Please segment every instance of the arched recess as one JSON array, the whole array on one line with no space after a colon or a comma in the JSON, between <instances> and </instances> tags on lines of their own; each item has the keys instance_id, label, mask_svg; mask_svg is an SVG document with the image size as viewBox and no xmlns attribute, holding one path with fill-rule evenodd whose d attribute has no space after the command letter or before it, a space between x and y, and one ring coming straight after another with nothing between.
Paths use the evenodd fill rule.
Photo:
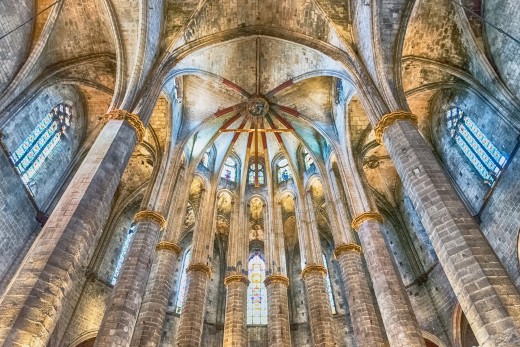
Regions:
<instances>
[{"instance_id":1,"label":"arched recess","mask_svg":"<svg viewBox=\"0 0 520 347\"><path fill-rule=\"evenodd\" d=\"M89 339L83 342L82 342L75 347L93 347L95 343L96 337Z\"/></svg>"},{"instance_id":2,"label":"arched recess","mask_svg":"<svg viewBox=\"0 0 520 347\"><path fill-rule=\"evenodd\" d=\"M460 305L461 304L457 304L454 310L452 321L453 321L453 343L454 347L470 347L479 346L479 345L470 326L470 325L465 316Z\"/></svg>"},{"instance_id":3,"label":"arched recess","mask_svg":"<svg viewBox=\"0 0 520 347\"><path fill-rule=\"evenodd\" d=\"M422 331L422 335L425 341L426 345L426 347L446 347L446 345L438 338L434 335L426 331Z\"/></svg>"},{"instance_id":4,"label":"arched recess","mask_svg":"<svg viewBox=\"0 0 520 347\"><path fill-rule=\"evenodd\" d=\"M82 334L70 342L67 346L74 347L90 347L94 346L94 343L96 339L98 332L98 330L91 330Z\"/></svg>"}]
</instances>

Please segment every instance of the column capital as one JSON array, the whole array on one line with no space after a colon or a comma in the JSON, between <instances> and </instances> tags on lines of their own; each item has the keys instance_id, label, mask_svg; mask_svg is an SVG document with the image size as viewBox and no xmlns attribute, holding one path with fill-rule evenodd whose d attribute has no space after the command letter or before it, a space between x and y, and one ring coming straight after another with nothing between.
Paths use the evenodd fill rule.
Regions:
<instances>
[{"instance_id":1,"label":"column capital","mask_svg":"<svg viewBox=\"0 0 520 347\"><path fill-rule=\"evenodd\" d=\"M314 272L318 272L322 274L322 275L326 275L327 273L327 269L324 267L326 266L315 264L310 264L305 266L301 273L303 280L309 274Z\"/></svg>"},{"instance_id":2,"label":"column capital","mask_svg":"<svg viewBox=\"0 0 520 347\"><path fill-rule=\"evenodd\" d=\"M240 274L234 274L236 275L231 275L227 276L224 280L224 285L227 286L231 283L237 282L241 282L247 286L248 286L250 282L247 277L247 276Z\"/></svg>"},{"instance_id":3,"label":"column capital","mask_svg":"<svg viewBox=\"0 0 520 347\"><path fill-rule=\"evenodd\" d=\"M274 275L269 275L265 278L264 283L266 287L274 283L280 283L288 287L290 282L288 277L284 275L280 274L272 274Z\"/></svg>"},{"instance_id":4,"label":"column capital","mask_svg":"<svg viewBox=\"0 0 520 347\"><path fill-rule=\"evenodd\" d=\"M181 247L176 244L172 242L166 241L160 241L156 246L156 251L158 251L165 250L173 253L177 256L179 256L181 252Z\"/></svg>"},{"instance_id":5,"label":"column capital","mask_svg":"<svg viewBox=\"0 0 520 347\"><path fill-rule=\"evenodd\" d=\"M355 243L349 243L347 244L343 244L339 246L335 249L333 253L336 260L339 258L342 253L352 252L361 254L362 250L361 246Z\"/></svg>"},{"instance_id":6,"label":"column capital","mask_svg":"<svg viewBox=\"0 0 520 347\"><path fill-rule=\"evenodd\" d=\"M375 220L380 223L384 222L383 221L383 217L379 212L369 211L356 216L353 220L352 223L352 228L357 231L361 225L363 223L368 220Z\"/></svg>"},{"instance_id":7,"label":"column capital","mask_svg":"<svg viewBox=\"0 0 520 347\"><path fill-rule=\"evenodd\" d=\"M146 221L152 221L158 224L159 225L161 230L165 228L167 224L166 220L162 214L154 211L148 210L144 210L137 212L135 216L134 215L134 220L137 224L137 222Z\"/></svg>"},{"instance_id":8,"label":"column capital","mask_svg":"<svg viewBox=\"0 0 520 347\"><path fill-rule=\"evenodd\" d=\"M186 271L189 273L195 271L205 273L209 278L211 275L212 271L210 267L204 264L192 264L190 265L189 265Z\"/></svg>"},{"instance_id":9,"label":"column capital","mask_svg":"<svg viewBox=\"0 0 520 347\"><path fill-rule=\"evenodd\" d=\"M386 114L382 117L374 128L376 140L379 144L383 144L383 137L384 131L394 123L394 122L404 120L408 120L412 121L417 126L417 116L408 111L402 110L397 111Z\"/></svg>"},{"instance_id":10,"label":"column capital","mask_svg":"<svg viewBox=\"0 0 520 347\"><path fill-rule=\"evenodd\" d=\"M126 121L129 125L133 127L136 133L137 143L142 142L146 129L143 123L140 119L138 115L125 110L117 109L111 111L104 115L102 121L105 125L108 121L112 119L117 120L122 120Z\"/></svg>"}]
</instances>

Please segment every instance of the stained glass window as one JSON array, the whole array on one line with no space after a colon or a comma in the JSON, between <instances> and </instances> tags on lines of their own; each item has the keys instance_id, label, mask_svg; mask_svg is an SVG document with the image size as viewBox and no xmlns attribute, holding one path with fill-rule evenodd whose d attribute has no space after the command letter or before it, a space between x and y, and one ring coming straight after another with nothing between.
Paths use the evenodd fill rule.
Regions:
<instances>
[{"instance_id":1,"label":"stained glass window","mask_svg":"<svg viewBox=\"0 0 520 347\"><path fill-rule=\"evenodd\" d=\"M333 314L336 314L336 311L334 299L332 291L332 287L328 269L327 262L325 255L325 254L322 253L323 260L325 268L327 269L326 282L326 288L328 295L328 297L331 308Z\"/></svg>"},{"instance_id":2,"label":"stained glass window","mask_svg":"<svg viewBox=\"0 0 520 347\"><path fill-rule=\"evenodd\" d=\"M181 277L179 282L178 293L176 303L176 313L180 314L184 305L186 299L187 289L187 270L189 263L191 259L191 248L184 255L182 268Z\"/></svg>"},{"instance_id":3,"label":"stained glass window","mask_svg":"<svg viewBox=\"0 0 520 347\"><path fill-rule=\"evenodd\" d=\"M288 163L287 159L283 159L278 162L278 183L282 182L287 181L291 178L292 178L292 174L290 169Z\"/></svg>"},{"instance_id":4,"label":"stained glass window","mask_svg":"<svg viewBox=\"0 0 520 347\"><path fill-rule=\"evenodd\" d=\"M450 135L469 160L473 166L488 185L492 186L497 177L507 161L507 157L498 150L493 144L482 132L478 127L463 111L455 107L446 112L447 121L447 125Z\"/></svg>"},{"instance_id":5,"label":"stained glass window","mask_svg":"<svg viewBox=\"0 0 520 347\"><path fill-rule=\"evenodd\" d=\"M236 181L236 162L231 158L227 158L224 164L223 170L221 176L223 178L229 181L234 182Z\"/></svg>"},{"instance_id":6,"label":"stained glass window","mask_svg":"<svg viewBox=\"0 0 520 347\"><path fill-rule=\"evenodd\" d=\"M255 160L253 160L249 167L248 178L248 183L251 185L255 183L255 169L256 165L254 161ZM263 165L260 162L258 165L258 181L259 185L264 185L265 183L265 177Z\"/></svg>"},{"instance_id":7,"label":"stained glass window","mask_svg":"<svg viewBox=\"0 0 520 347\"><path fill-rule=\"evenodd\" d=\"M135 233L134 234L135 226L136 225L132 225L125 236L121 249L111 281L111 285L115 285L118 277L120 273L126 256L129 250L133 240Z\"/></svg>"},{"instance_id":8,"label":"stained glass window","mask_svg":"<svg viewBox=\"0 0 520 347\"><path fill-rule=\"evenodd\" d=\"M46 160L52 153L61 140L65 138L67 131L70 127L72 116L72 108L65 104L59 104L52 109L40 122L33 131L15 151L10 157L25 184L28 185L31 179L35 176Z\"/></svg>"},{"instance_id":9,"label":"stained glass window","mask_svg":"<svg viewBox=\"0 0 520 347\"><path fill-rule=\"evenodd\" d=\"M305 170L307 171L313 164L314 166L314 161L310 153L305 149L303 151L304 156Z\"/></svg>"},{"instance_id":10,"label":"stained glass window","mask_svg":"<svg viewBox=\"0 0 520 347\"><path fill-rule=\"evenodd\" d=\"M202 160L201 158L201 163L204 167L209 168L210 160L210 150L208 149L203 155Z\"/></svg>"},{"instance_id":11,"label":"stained glass window","mask_svg":"<svg viewBox=\"0 0 520 347\"><path fill-rule=\"evenodd\" d=\"M259 252L254 252L250 257L248 265L248 277L250 282L247 293L247 324L256 325L262 324L263 325L267 324L267 292L264 284L265 276L265 263L262 254Z\"/></svg>"}]
</instances>

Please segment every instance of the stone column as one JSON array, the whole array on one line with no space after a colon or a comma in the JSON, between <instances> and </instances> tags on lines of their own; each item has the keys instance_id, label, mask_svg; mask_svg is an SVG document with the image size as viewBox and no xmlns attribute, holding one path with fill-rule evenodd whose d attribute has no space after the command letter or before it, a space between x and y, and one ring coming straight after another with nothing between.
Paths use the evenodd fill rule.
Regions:
<instances>
[{"instance_id":1,"label":"stone column","mask_svg":"<svg viewBox=\"0 0 520 347\"><path fill-rule=\"evenodd\" d=\"M225 278L224 283L226 287L226 303L223 346L226 347L246 347L248 342L247 327L247 291L249 283L247 276L243 275L231 275Z\"/></svg>"},{"instance_id":2,"label":"stone column","mask_svg":"<svg viewBox=\"0 0 520 347\"><path fill-rule=\"evenodd\" d=\"M215 216L214 215L214 199L211 200L207 190L203 190L192 242L192 256L190 264L187 270L187 291L186 300L182 310L180 320L177 329L177 335L176 346L181 347L199 347L201 343L205 312L207 287L211 274L210 260L213 252Z\"/></svg>"},{"instance_id":3,"label":"stone column","mask_svg":"<svg viewBox=\"0 0 520 347\"><path fill-rule=\"evenodd\" d=\"M150 280L152 285L149 284L140 309L136 326L131 342L131 346L135 347L144 346L154 347L159 345L160 341L170 293L171 293L173 281L173 269L175 268L181 251L180 247L174 243L166 241L161 241L156 246L156 256L151 273L155 275Z\"/></svg>"},{"instance_id":4,"label":"stone column","mask_svg":"<svg viewBox=\"0 0 520 347\"><path fill-rule=\"evenodd\" d=\"M367 274L363 264L362 248L358 243L346 218L347 214L344 204L340 197L341 192L338 185L335 174L332 169L329 175L330 181L330 188L326 187L324 190L329 217L333 222L337 217L338 226L332 226L343 234L341 235L333 234L335 244L337 245L334 252L334 257L339 263L343 281L356 343L359 346L384 347L384 342L382 328L379 322L376 311L376 304L373 299L371 292ZM325 187L329 182L324 182Z\"/></svg>"},{"instance_id":5,"label":"stone column","mask_svg":"<svg viewBox=\"0 0 520 347\"><path fill-rule=\"evenodd\" d=\"M323 263L319 233L313 212L311 197L309 193L305 195L307 204L298 204L299 215L297 219L300 251L305 265L302 271L302 278L305 284L307 296L309 316L312 337L314 342L313 346L320 347L324 347L337 346L331 307L329 302L325 278L327 271ZM303 221L298 222L299 218Z\"/></svg>"},{"instance_id":6,"label":"stone column","mask_svg":"<svg viewBox=\"0 0 520 347\"><path fill-rule=\"evenodd\" d=\"M352 223L353 230L357 230L369 272L371 276L374 290L388 338L390 346L426 346L409 301L401 278L389 252L382 234L380 224L383 220L382 216L375 212L368 212L356 216Z\"/></svg>"},{"instance_id":7,"label":"stone column","mask_svg":"<svg viewBox=\"0 0 520 347\"><path fill-rule=\"evenodd\" d=\"M13 280L0 305L0 345L9 346L45 346L61 314L62 307L71 299L69 295L75 286L79 284L99 237L98 233L109 214L111 202L124 170L136 143L142 140L145 129L138 116L118 109L107 116L107 122L64 193L24 260L19 271Z\"/></svg>"},{"instance_id":8,"label":"stone column","mask_svg":"<svg viewBox=\"0 0 520 347\"><path fill-rule=\"evenodd\" d=\"M136 224L134 240L124 263L119 277L114 288L110 302L107 307L96 339L95 346L129 346L146 286L154 256L155 250L160 231L166 226L166 221L162 215L153 211L146 210L136 213L134 220Z\"/></svg>"},{"instance_id":9,"label":"stone column","mask_svg":"<svg viewBox=\"0 0 520 347\"><path fill-rule=\"evenodd\" d=\"M406 191L414 205L428 234L439 260L480 345L485 347L520 346L520 295L476 223L460 199L446 173L415 126L416 117L407 111L399 111L384 115L375 128L376 138L386 146Z\"/></svg>"},{"instance_id":10,"label":"stone column","mask_svg":"<svg viewBox=\"0 0 520 347\"><path fill-rule=\"evenodd\" d=\"M288 293L289 281L288 277L274 274L276 275L268 275L264 281L267 290L268 310L268 346L283 347L291 347L291 339L289 313Z\"/></svg>"}]
</instances>

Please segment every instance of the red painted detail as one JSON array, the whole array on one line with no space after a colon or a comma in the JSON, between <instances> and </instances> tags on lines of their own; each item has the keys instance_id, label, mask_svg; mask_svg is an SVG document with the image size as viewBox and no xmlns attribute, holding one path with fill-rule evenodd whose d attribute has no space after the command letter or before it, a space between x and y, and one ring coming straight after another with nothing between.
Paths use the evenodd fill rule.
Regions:
<instances>
[{"instance_id":1,"label":"red painted detail","mask_svg":"<svg viewBox=\"0 0 520 347\"><path fill-rule=\"evenodd\" d=\"M240 115L242 114L238 113L232 117L222 125L220 129L225 129L229 126L237 119L242 116Z\"/></svg>"},{"instance_id":2,"label":"red painted detail","mask_svg":"<svg viewBox=\"0 0 520 347\"><path fill-rule=\"evenodd\" d=\"M272 112L274 116L275 116L277 120L281 122L287 129L294 130L294 129L291 124L277 113L276 112Z\"/></svg>"},{"instance_id":3,"label":"red painted detail","mask_svg":"<svg viewBox=\"0 0 520 347\"><path fill-rule=\"evenodd\" d=\"M294 84L293 80L291 79L290 79L276 87L267 94L271 95L274 94Z\"/></svg>"},{"instance_id":4,"label":"red painted detail","mask_svg":"<svg viewBox=\"0 0 520 347\"><path fill-rule=\"evenodd\" d=\"M294 116L297 117L301 116L299 115L301 114L297 111L291 108L284 106L278 106L278 107L280 110L281 111Z\"/></svg>"},{"instance_id":5,"label":"red painted detail","mask_svg":"<svg viewBox=\"0 0 520 347\"><path fill-rule=\"evenodd\" d=\"M233 111L237 108L238 108L238 105L233 105L235 106L232 106L219 110L213 114L217 118Z\"/></svg>"},{"instance_id":6,"label":"red painted detail","mask_svg":"<svg viewBox=\"0 0 520 347\"><path fill-rule=\"evenodd\" d=\"M247 96L251 96L246 91L234 83L224 78L223 77L222 82L223 84L228 87L238 92L243 95Z\"/></svg>"}]
</instances>

